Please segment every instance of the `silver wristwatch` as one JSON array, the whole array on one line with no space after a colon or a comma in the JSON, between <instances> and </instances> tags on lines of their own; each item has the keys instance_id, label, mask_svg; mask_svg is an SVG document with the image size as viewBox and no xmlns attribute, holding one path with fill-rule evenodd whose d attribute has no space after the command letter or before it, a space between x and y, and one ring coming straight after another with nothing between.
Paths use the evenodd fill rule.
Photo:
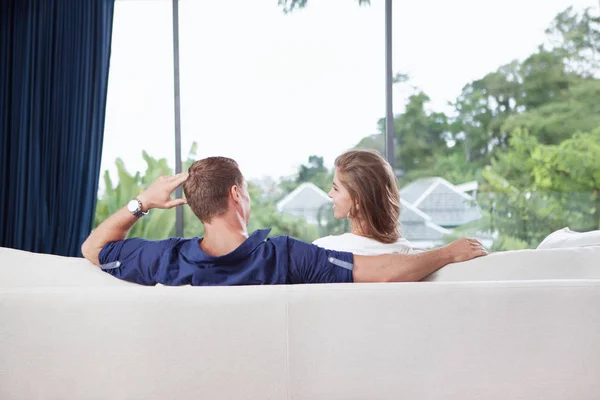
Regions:
<instances>
[{"instance_id":1,"label":"silver wristwatch","mask_svg":"<svg viewBox=\"0 0 600 400\"><path fill-rule=\"evenodd\" d=\"M148 211L144 212L143 210L143 206L141 202L138 197L135 197L135 198L128 202L127 207L130 212L136 217L139 218L144 216L148 214Z\"/></svg>"}]
</instances>

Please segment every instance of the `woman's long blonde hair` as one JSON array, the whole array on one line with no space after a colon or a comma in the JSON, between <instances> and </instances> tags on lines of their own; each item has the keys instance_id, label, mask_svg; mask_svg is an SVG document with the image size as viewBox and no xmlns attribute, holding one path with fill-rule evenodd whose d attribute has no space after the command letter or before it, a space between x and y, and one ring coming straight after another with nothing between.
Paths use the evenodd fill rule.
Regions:
<instances>
[{"instance_id":1,"label":"woman's long blonde hair","mask_svg":"<svg viewBox=\"0 0 600 400\"><path fill-rule=\"evenodd\" d=\"M400 198L395 176L390 165L378 152L369 150L350 150L337 157L335 161L339 179L343 186L348 190L352 203L349 217L361 219L362 234L383 243L394 243L401 237L398 227L400 211ZM359 205L358 210L355 204Z\"/></svg>"}]
</instances>

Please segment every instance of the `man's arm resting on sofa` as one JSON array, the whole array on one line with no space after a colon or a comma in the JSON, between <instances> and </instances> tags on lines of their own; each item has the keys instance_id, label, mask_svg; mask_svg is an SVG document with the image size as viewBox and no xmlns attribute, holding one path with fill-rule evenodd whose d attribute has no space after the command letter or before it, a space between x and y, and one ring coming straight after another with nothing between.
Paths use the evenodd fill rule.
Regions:
<instances>
[{"instance_id":1,"label":"man's arm resting on sofa","mask_svg":"<svg viewBox=\"0 0 600 400\"><path fill-rule=\"evenodd\" d=\"M101 250L107 243L123 240L131 228L138 219L125 207L124 207L104 221L91 233L83 244L81 249L84 257L91 262L99 266L100 264L98 257Z\"/></svg>"},{"instance_id":2,"label":"man's arm resting on sofa","mask_svg":"<svg viewBox=\"0 0 600 400\"><path fill-rule=\"evenodd\" d=\"M96 265L101 265L98 257L103 247L108 243L123 240L129 231L138 219L125 206L103 222L91 233L83 244L81 249L84 257ZM188 173L182 173L171 177L161 177L149 186L147 190L140 194L138 198L141 202L145 211L155 208L167 209L182 205L186 203L185 199L171 199L171 193L187 179Z\"/></svg>"},{"instance_id":3,"label":"man's arm resting on sofa","mask_svg":"<svg viewBox=\"0 0 600 400\"><path fill-rule=\"evenodd\" d=\"M362 256L354 255L354 261L353 278L355 282L410 282L419 281L448 264L465 261L488 254L480 242L474 239L463 238L455 241L441 248L416 254L390 254L378 256Z\"/></svg>"}]
</instances>

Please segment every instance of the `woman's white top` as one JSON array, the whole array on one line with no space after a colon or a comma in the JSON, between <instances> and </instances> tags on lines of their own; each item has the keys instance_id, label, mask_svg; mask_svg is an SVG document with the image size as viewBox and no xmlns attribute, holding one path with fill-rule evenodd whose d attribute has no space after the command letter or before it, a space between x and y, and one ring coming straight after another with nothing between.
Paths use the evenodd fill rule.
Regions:
<instances>
[{"instance_id":1,"label":"woman's white top","mask_svg":"<svg viewBox=\"0 0 600 400\"><path fill-rule=\"evenodd\" d=\"M413 248L408 240L401 238L397 241L393 243L382 243L373 239L349 233L345 233L340 235L332 235L317 239L312 243L323 248L332 250L350 252L357 255L363 255L367 256L397 253L412 254L421 252L424 250Z\"/></svg>"}]
</instances>

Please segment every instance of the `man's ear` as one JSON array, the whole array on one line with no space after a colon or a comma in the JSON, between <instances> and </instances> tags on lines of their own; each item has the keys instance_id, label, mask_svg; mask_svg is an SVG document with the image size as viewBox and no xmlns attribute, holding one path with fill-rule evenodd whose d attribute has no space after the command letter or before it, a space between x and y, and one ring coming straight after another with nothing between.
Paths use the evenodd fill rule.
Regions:
<instances>
[{"instance_id":1,"label":"man's ear","mask_svg":"<svg viewBox=\"0 0 600 400\"><path fill-rule=\"evenodd\" d=\"M240 189L237 185L233 185L230 189L230 194L233 200L237 203L239 203L241 200Z\"/></svg>"}]
</instances>

